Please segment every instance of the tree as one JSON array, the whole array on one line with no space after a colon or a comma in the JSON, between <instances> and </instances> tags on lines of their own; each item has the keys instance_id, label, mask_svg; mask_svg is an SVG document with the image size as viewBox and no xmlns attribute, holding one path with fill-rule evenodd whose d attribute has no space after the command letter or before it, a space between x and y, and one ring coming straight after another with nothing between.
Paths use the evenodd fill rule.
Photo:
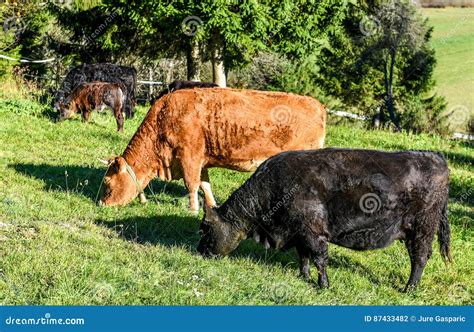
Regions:
<instances>
[{"instance_id":1,"label":"tree","mask_svg":"<svg viewBox=\"0 0 474 332\"><path fill-rule=\"evenodd\" d=\"M11 3L5 2L0 4L0 22L3 22L0 28L0 50L2 54L14 58L20 58L21 45L19 40L25 29L26 23L24 19L25 12L28 10L27 6L21 3ZM4 59L0 59L0 77L6 77L10 76L14 65L19 63Z\"/></svg>"},{"instance_id":2,"label":"tree","mask_svg":"<svg viewBox=\"0 0 474 332\"><path fill-rule=\"evenodd\" d=\"M410 1L397 0L390 2L385 2L374 7L355 6L352 14L344 20L342 33L337 34L330 42L330 48L324 51L318 63L321 68L318 81L327 93L341 99L345 104L361 109L365 112L373 115L374 109L380 110L378 116L382 122L391 121L396 130L400 130L400 122L401 110L397 110L397 106L414 99L422 100L427 97L426 102L432 105L438 105L442 108L444 104L438 101L432 104L432 97L426 96L434 85L434 81L432 77L435 64L434 50L429 45L432 30L424 19L417 13L416 8ZM439 109L434 109L433 112L439 113ZM385 114L385 110L388 114L388 120Z\"/></svg>"},{"instance_id":3,"label":"tree","mask_svg":"<svg viewBox=\"0 0 474 332\"><path fill-rule=\"evenodd\" d=\"M133 45L133 51L154 59L183 55L187 58L188 79L199 79L201 62L208 60L212 61L214 82L225 87L226 74L229 70L246 66L258 52L271 50L278 53L294 57L300 57L323 45L325 32L338 24L342 17L339 12L348 5L346 1L340 2L333 0L289 1L277 2L272 0L258 1L239 1L231 2L223 0L193 0L176 2L144 0L130 2L123 0L104 0L104 5L107 10L117 12L120 17L120 26L114 23L110 30L114 30L111 35L111 40L125 31L132 36L126 45Z\"/></svg>"},{"instance_id":4,"label":"tree","mask_svg":"<svg viewBox=\"0 0 474 332\"><path fill-rule=\"evenodd\" d=\"M387 110L391 120L398 131L399 129L399 118L395 111L393 91L394 84L395 66L401 53L404 52L406 56L412 56L417 53L423 43L426 34L428 30L421 19L416 13L416 8L411 2L407 2L402 0L402 1L382 5L378 14L378 18L380 33L373 34L374 38L367 38L366 50L365 53L371 55L372 62L376 68L381 68L383 73L385 93L385 101Z\"/></svg>"}]
</instances>

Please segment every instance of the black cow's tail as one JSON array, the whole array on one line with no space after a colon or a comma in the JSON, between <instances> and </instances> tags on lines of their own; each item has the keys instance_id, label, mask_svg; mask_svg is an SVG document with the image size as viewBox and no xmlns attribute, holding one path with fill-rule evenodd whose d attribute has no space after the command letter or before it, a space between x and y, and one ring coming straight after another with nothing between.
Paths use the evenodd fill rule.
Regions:
<instances>
[{"instance_id":1,"label":"black cow's tail","mask_svg":"<svg viewBox=\"0 0 474 332\"><path fill-rule=\"evenodd\" d=\"M446 264L452 261L450 249L450 241L451 235L450 228L448 220L447 211L447 205L448 197L446 197L443 203L440 222L438 228L438 239L440 248L440 252Z\"/></svg>"}]
</instances>

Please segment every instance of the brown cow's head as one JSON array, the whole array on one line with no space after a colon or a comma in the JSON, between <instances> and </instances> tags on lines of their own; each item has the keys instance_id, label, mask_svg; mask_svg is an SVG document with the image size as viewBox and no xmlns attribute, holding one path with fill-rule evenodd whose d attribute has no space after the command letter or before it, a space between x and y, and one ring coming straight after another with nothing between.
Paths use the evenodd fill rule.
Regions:
<instances>
[{"instance_id":1,"label":"brown cow's head","mask_svg":"<svg viewBox=\"0 0 474 332\"><path fill-rule=\"evenodd\" d=\"M198 252L205 257L224 256L235 250L241 241L247 237L244 231L240 230L230 223L223 221L216 208L206 207L205 210L205 214L199 231L201 238L197 248Z\"/></svg>"},{"instance_id":2,"label":"brown cow's head","mask_svg":"<svg viewBox=\"0 0 474 332\"><path fill-rule=\"evenodd\" d=\"M103 189L99 205L104 206L125 205L134 199L138 194L138 190L136 185L131 176L128 172L126 166L126 162L122 155L109 160L108 165L108 169L104 177L103 184Z\"/></svg>"},{"instance_id":3,"label":"brown cow's head","mask_svg":"<svg viewBox=\"0 0 474 332\"><path fill-rule=\"evenodd\" d=\"M60 100L55 106L56 110L57 108L59 112L59 120L61 121L70 118L72 114L76 112L76 108L74 102L70 102L67 100Z\"/></svg>"}]
</instances>

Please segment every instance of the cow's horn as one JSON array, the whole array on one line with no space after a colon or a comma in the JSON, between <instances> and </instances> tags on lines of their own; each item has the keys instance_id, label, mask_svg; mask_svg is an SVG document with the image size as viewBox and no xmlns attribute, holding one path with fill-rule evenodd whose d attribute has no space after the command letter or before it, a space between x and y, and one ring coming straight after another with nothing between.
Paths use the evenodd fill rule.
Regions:
<instances>
[{"instance_id":1,"label":"cow's horn","mask_svg":"<svg viewBox=\"0 0 474 332\"><path fill-rule=\"evenodd\" d=\"M109 163L109 161L102 159L98 158L98 161L106 165L110 164Z\"/></svg>"}]
</instances>

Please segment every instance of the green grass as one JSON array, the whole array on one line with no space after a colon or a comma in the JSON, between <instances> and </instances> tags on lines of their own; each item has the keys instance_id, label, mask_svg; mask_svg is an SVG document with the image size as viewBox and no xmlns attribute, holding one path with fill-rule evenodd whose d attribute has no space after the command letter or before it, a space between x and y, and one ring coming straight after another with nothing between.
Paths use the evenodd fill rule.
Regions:
<instances>
[{"instance_id":1,"label":"green grass","mask_svg":"<svg viewBox=\"0 0 474 332\"><path fill-rule=\"evenodd\" d=\"M474 114L474 8L442 8L444 9L424 8L422 13L429 18L430 24L434 26L432 44L436 51L437 64L434 76L437 82L436 91L441 95L445 96L448 102L448 110L460 104L469 110L470 114ZM458 116L462 119L467 118L467 116ZM459 124L457 129L464 129Z\"/></svg>"},{"instance_id":2,"label":"green grass","mask_svg":"<svg viewBox=\"0 0 474 332\"><path fill-rule=\"evenodd\" d=\"M155 180L147 191L150 201L146 206L135 202L122 208L99 208L94 202L105 169L96 158L105 158L122 152L144 115L143 108L134 121L125 122L125 134L117 134L112 116L95 114L92 123L86 124L76 119L55 124L46 117L30 115L17 111L29 103L4 103L0 107L0 185L0 303L7 304L238 304L473 304L473 286L474 150L471 146L428 135L413 136L335 126L329 127L327 146L356 147L384 149L430 149L446 152L451 170L451 197L449 206L454 263L448 267L444 266L436 244L419 289L409 295L400 292L409 276L409 259L403 244L397 243L383 250L359 252L330 245L330 263L328 272L332 288L323 291L299 278L297 257L294 251L286 252L269 251L247 239L231 256L220 260L206 260L196 254L200 218L187 214L185 192L182 182L173 182L165 185ZM223 202L250 174L212 169L211 178L218 201ZM312 267L313 281L317 271Z\"/></svg>"}]
</instances>

